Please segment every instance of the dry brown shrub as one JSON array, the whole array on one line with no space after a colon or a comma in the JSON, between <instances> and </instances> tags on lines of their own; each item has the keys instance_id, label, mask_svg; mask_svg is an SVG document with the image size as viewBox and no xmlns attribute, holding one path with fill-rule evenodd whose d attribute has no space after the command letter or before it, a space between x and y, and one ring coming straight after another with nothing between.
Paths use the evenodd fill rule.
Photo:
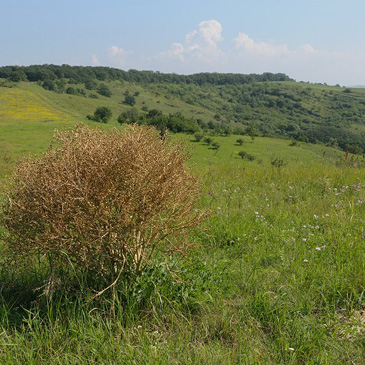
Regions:
<instances>
[{"instance_id":1,"label":"dry brown shrub","mask_svg":"<svg viewBox=\"0 0 365 365\"><path fill-rule=\"evenodd\" d=\"M194 208L194 202L199 193L197 180L184 166L188 156L182 146L162 140L153 128L133 125L128 130L106 132L79 124L74 130L57 133L48 151L39 159L27 158L19 164L13 176L13 182L7 194L8 198L3 214L3 222L9 233L5 242L8 248L23 256L33 253L45 254L56 259L66 255L71 261L109 278L122 270L141 271L155 250L159 249L166 253L184 250L188 229L201 222L203 215Z\"/></svg>"}]
</instances>

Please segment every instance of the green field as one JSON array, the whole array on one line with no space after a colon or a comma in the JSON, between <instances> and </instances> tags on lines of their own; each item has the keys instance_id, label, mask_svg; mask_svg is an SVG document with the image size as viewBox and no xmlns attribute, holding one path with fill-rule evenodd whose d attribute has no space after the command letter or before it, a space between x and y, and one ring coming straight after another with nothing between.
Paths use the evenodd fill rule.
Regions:
<instances>
[{"instance_id":1,"label":"green field","mask_svg":"<svg viewBox=\"0 0 365 365\"><path fill-rule=\"evenodd\" d=\"M91 300L95 292L87 287L85 275L72 265L67 273L69 290L61 287L50 296L42 296L42 286L49 275L48 266L25 257L26 264L10 270L1 254L0 290L0 364L97 364L101 363L146 364L363 364L365 355L365 171L362 158L347 156L340 150L320 145L275 138L243 136L244 142L241 147L236 141L240 136L212 136L221 145L217 151L203 142L195 142L193 136L178 134L170 137L185 140L191 155L189 164L201 181L202 191L199 209L207 209L211 214L201 228L193 232L194 246L187 256L171 256L169 267L157 254L149 270L131 282L123 281L102 296ZM13 88L0 88L0 190L9 183L9 175L22 154L38 154L46 150L54 129L69 128L78 121L86 122L84 115L93 113L96 105L110 105L115 115L126 106L117 103L125 89L113 89L116 99L101 98L97 100L49 92L32 83L25 83ZM145 102L150 107L161 105L154 95L140 88L139 104ZM195 113L198 107L192 107L181 101L176 101L176 107L164 105L165 113L180 108ZM120 128L114 118L108 126L88 121L91 126ZM252 161L238 157L239 150L254 156Z\"/></svg>"}]
</instances>

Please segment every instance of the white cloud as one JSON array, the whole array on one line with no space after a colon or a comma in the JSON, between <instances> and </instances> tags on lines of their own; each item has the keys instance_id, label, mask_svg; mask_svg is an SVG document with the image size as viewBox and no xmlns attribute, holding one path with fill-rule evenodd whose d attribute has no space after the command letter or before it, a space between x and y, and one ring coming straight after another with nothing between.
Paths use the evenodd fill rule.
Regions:
<instances>
[{"instance_id":1,"label":"white cloud","mask_svg":"<svg viewBox=\"0 0 365 365\"><path fill-rule=\"evenodd\" d=\"M223 37L221 35L222 30L222 26L218 21L214 20L211 20L207 21L203 21L199 23L199 31L195 34L193 38L194 38L200 35L204 41L203 43L203 47L207 50L212 51L216 51L218 48L217 44L219 41L223 41Z\"/></svg>"},{"instance_id":2,"label":"white cloud","mask_svg":"<svg viewBox=\"0 0 365 365\"><path fill-rule=\"evenodd\" d=\"M119 66L124 66L126 62L126 60L132 53L131 51L127 51L123 49L116 46L111 46L108 50L107 59L113 64Z\"/></svg>"},{"instance_id":3,"label":"white cloud","mask_svg":"<svg viewBox=\"0 0 365 365\"><path fill-rule=\"evenodd\" d=\"M273 41L263 40L258 40L247 34L241 32L235 37L225 41L222 36L223 27L216 19L201 21L196 28L188 32L183 39L174 41L167 50L155 55L139 55L116 46L111 46L100 60L94 55L92 61L94 65L104 64L115 67L142 69L149 69L164 72L172 72L189 74L199 72L228 72L245 73L282 72L297 80L345 84L345 80L350 73L355 74L353 84L360 75L364 75L362 64L365 56L358 57L316 49L313 45L309 44L298 45L290 48L287 44L278 44Z\"/></svg>"},{"instance_id":4,"label":"white cloud","mask_svg":"<svg viewBox=\"0 0 365 365\"><path fill-rule=\"evenodd\" d=\"M166 52L165 53L166 56L171 57L177 57L180 61L184 61L184 54L186 50L185 49L184 45L180 43L173 43L170 50Z\"/></svg>"},{"instance_id":5,"label":"white cloud","mask_svg":"<svg viewBox=\"0 0 365 365\"><path fill-rule=\"evenodd\" d=\"M309 44L305 44L297 48L297 52L299 53L312 54L321 53L319 52L321 51L315 50L313 46Z\"/></svg>"},{"instance_id":6,"label":"white cloud","mask_svg":"<svg viewBox=\"0 0 365 365\"><path fill-rule=\"evenodd\" d=\"M221 34L222 30L222 25L216 20L201 21L197 30L190 31L185 37L185 41L181 43L174 42L169 51L161 52L157 57L157 59L166 61L166 57L172 61L175 59L185 63L200 60L210 63L224 54L218 47L218 42L224 41Z\"/></svg>"},{"instance_id":7,"label":"white cloud","mask_svg":"<svg viewBox=\"0 0 365 365\"><path fill-rule=\"evenodd\" d=\"M243 33L239 33L238 37L233 39L234 45L236 50L250 53L255 54L266 57L270 57L280 55L287 54L290 52L287 45L276 45L268 42L260 41L256 41L252 39L247 35Z\"/></svg>"},{"instance_id":8,"label":"white cloud","mask_svg":"<svg viewBox=\"0 0 365 365\"><path fill-rule=\"evenodd\" d=\"M223 26L216 20L201 21L196 29L188 32L182 42L174 42L168 51L162 52L157 56L150 59L150 67L163 72L193 73L206 71L215 72L259 73L268 72L283 72L296 79L323 82L331 82L330 75L336 73L336 69L343 68L343 58L341 54L317 49L309 44L300 45L295 48L291 48L287 45L264 40L257 40L242 32L220 49L220 43L225 44L222 36Z\"/></svg>"}]
</instances>

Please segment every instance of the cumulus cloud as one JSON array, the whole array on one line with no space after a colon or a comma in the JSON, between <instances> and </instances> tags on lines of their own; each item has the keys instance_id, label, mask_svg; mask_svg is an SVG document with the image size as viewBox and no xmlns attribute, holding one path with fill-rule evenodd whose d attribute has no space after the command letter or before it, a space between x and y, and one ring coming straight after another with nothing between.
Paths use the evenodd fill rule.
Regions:
<instances>
[{"instance_id":1,"label":"cumulus cloud","mask_svg":"<svg viewBox=\"0 0 365 365\"><path fill-rule=\"evenodd\" d=\"M119 47L115 46L111 46L108 50L107 59L113 64L119 66L124 66L129 55L133 54L132 53L131 51L127 51Z\"/></svg>"},{"instance_id":2,"label":"cumulus cloud","mask_svg":"<svg viewBox=\"0 0 365 365\"><path fill-rule=\"evenodd\" d=\"M201 44L202 47L211 52L216 52L218 48L216 44L220 41L223 41L223 37L221 35L222 29L222 25L218 21L214 20L210 20L208 21L203 21L199 23L199 31L194 32L193 36L189 38L189 42L192 41L200 36L203 41Z\"/></svg>"},{"instance_id":3,"label":"cumulus cloud","mask_svg":"<svg viewBox=\"0 0 365 365\"><path fill-rule=\"evenodd\" d=\"M341 83L342 79L337 78L340 73L344 74L348 72L349 57L343 54L319 50L310 44L297 45L296 47L290 47L286 44L278 44L272 41L256 39L250 35L241 32L227 41L222 37L223 29L222 24L214 19L201 21L196 28L188 32L185 37L172 43L168 49L155 55L138 55L114 45L110 47L101 59L103 64L123 68L150 69L164 72L189 73L204 72L227 72L248 73L283 72L298 80L334 83ZM93 55L92 59L93 65L100 65L99 58Z\"/></svg>"},{"instance_id":4,"label":"cumulus cloud","mask_svg":"<svg viewBox=\"0 0 365 365\"><path fill-rule=\"evenodd\" d=\"M300 45L292 49L286 44L278 44L274 42L263 40L257 40L242 32L225 44L222 36L223 26L216 20L212 19L200 22L197 28L187 33L183 41L173 43L168 51L163 52L153 59L156 68L162 71L192 73L205 71L224 72L251 73L274 72L283 72L296 79L322 82L329 79L327 76L341 65L341 55L317 49L309 44ZM220 48L220 43L225 46Z\"/></svg>"},{"instance_id":5,"label":"cumulus cloud","mask_svg":"<svg viewBox=\"0 0 365 365\"><path fill-rule=\"evenodd\" d=\"M157 58L161 60L166 58L176 59L182 62L190 62L193 60L204 60L211 63L212 59L216 61L223 53L218 47L218 42L223 41L222 32L222 26L217 20L207 20L199 23L198 29L190 31L185 37L185 39L183 43L174 42L168 51L160 53Z\"/></svg>"},{"instance_id":6,"label":"cumulus cloud","mask_svg":"<svg viewBox=\"0 0 365 365\"><path fill-rule=\"evenodd\" d=\"M256 41L252 39L247 35L243 33L239 33L238 37L233 39L234 46L236 50L256 54L261 56L268 57L286 54L290 52L287 45L276 45L268 42L260 41Z\"/></svg>"},{"instance_id":7,"label":"cumulus cloud","mask_svg":"<svg viewBox=\"0 0 365 365\"><path fill-rule=\"evenodd\" d=\"M330 79L328 75L336 73L336 68L339 69L341 62L342 55L339 53L330 52L323 50L319 50L309 44L305 44L291 49L287 44L276 44L271 42L256 40L243 33L239 33L238 37L233 39L233 46L230 51L231 67L235 69L235 72L253 73L261 73L266 71L273 72L282 72L287 74L295 79L323 82Z\"/></svg>"}]
</instances>

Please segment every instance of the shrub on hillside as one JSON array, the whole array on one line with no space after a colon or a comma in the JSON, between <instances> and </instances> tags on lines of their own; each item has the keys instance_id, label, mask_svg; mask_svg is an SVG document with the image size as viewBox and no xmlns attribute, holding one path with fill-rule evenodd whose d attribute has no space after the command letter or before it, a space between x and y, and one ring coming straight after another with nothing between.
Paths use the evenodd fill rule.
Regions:
<instances>
[{"instance_id":1,"label":"shrub on hillside","mask_svg":"<svg viewBox=\"0 0 365 365\"><path fill-rule=\"evenodd\" d=\"M112 116L112 112L110 108L108 107L99 107L95 110L93 120L103 123L107 123L111 118Z\"/></svg>"},{"instance_id":2,"label":"shrub on hillside","mask_svg":"<svg viewBox=\"0 0 365 365\"><path fill-rule=\"evenodd\" d=\"M218 142L213 142L211 145L213 149L218 151L220 148L220 143Z\"/></svg>"},{"instance_id":3,"label":"shrub on hillside","mask_svg":"<svg viewBox=\"0 0 365 365\"><path fill-rule=\"evenodd\" d=\"M200 142L204 137L204 133L200 132L196 132L195 134L194 132L194 137L196 142Z\"/></svg>"},{"instance_id":4,"label":"shrub on hillside","mask_svg":"<svg viewBox=\"0 0 365 365\"><path fill-rule=\"evenodd\" d=\"M182 146L161 139L156 130L150 127L132 125L127 130L107 132L81 125L72 130L56 134L53 146L39 159L28 158L21 162L14 173L12 184L7 193L8 198L4 206L2 222L8 231L4 238L4 243L8 249L24 257L31 254L41 254L50 258L50 262L59 263L66 257L75 264L108 279L125 270L136 272L142 271L154 252L158 250L166 255L186 248L188 230L202 221L203 215L194 209L194 202L199 192L197 180L184 166L188 157Z\"/></svg>"},{"instance_id":5,"label":"shrub on hillside","mask_svg":"<svg viewBox=\"0 0 365 365\"><path fill-rule=\"evenodd\" d=\"M204 141L207 145L211 145L214 141L213 138L207 137L205 139L204 137Z\"/></svg>"},{"instance_id":6,"label":"shrub on hillside","mask_svg":"<svg viewBox=\"0 0 365 365\"><path fill-rule=\"evenodd\" d=\"M111 97L112 95L112 93L108 86L105 84L100 84L98 88L97 87L97 92L101 95L108 97Z\"/></svg>"},{"instance_id":7,"label":"shrub on hillside","mask_svg":"<svg viewBox=\"0 0 365 365\"><path fill-rule=\"evenodd\" d=\"M255 158L256 157L246 152L241 150L241 151L238 152L238 154L242 159L246 159L250 161L253 161Z\"/></svg>"}]
</instances>

